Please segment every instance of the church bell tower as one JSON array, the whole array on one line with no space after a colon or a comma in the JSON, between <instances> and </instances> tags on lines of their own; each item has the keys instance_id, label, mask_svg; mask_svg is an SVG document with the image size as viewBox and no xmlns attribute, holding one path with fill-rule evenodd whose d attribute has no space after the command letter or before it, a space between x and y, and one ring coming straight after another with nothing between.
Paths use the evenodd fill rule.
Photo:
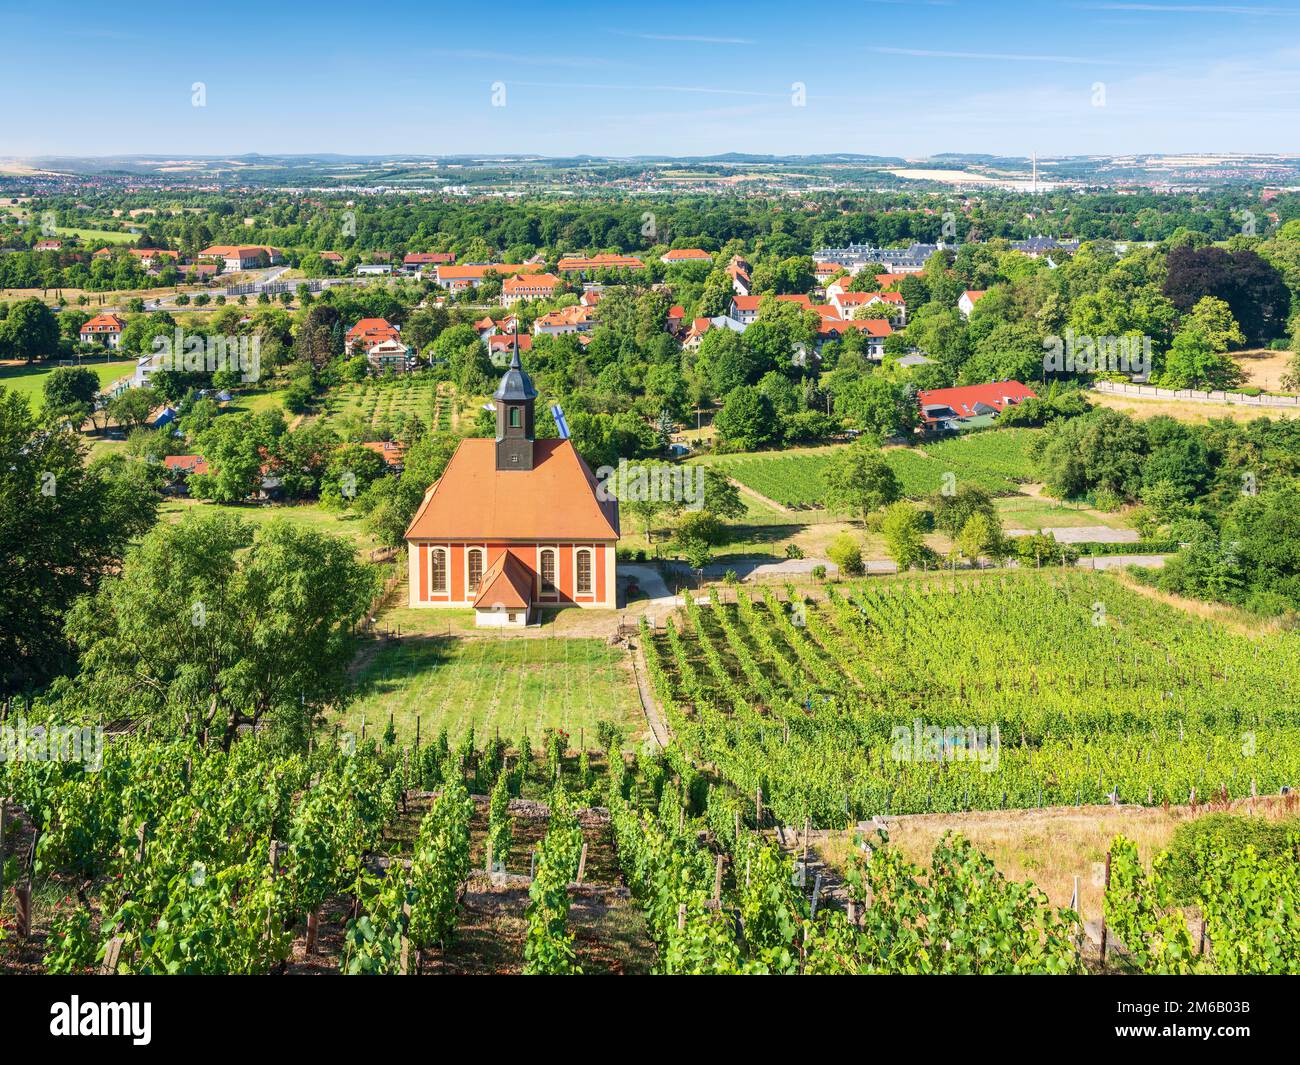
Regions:
<instances>
[{"instance_id":1,"label":"church bell tower","mask_svg":"<svg viewBox=\"0 0 1300 1065\"><path fill-rule=\"evenodd\" d=\"M494 395L496 411L496 467L497 471L514 470L531 470L534 466L534 408L537 392L526 372L522 369L516 340L511 362Z\"/></svg>"}]
</instances>

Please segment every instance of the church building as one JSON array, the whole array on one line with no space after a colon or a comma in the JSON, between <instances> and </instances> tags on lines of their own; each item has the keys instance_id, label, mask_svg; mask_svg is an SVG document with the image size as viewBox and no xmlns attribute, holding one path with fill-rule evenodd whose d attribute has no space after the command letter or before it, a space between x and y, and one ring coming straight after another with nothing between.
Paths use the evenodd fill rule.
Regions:
<instances>
[{"instance_id":1,"label":"church building","mask_svg":"<svg viewBox=\"0 0 1300 1065\"><path fill-rule=\"evenodd\" d=\"M405 535L409 562L409 605L414 608L474 607L477 625L522 626L536 620L539 606L574 606L613 609L616 605L616 546L620 535L617 500L600 500L594 476L569 439L536 439L534 427L535 386L521 366L517 349L494 395L496 414L496 439L464 438L440 479L429 488Z\"/></svg>"}]
</instances>

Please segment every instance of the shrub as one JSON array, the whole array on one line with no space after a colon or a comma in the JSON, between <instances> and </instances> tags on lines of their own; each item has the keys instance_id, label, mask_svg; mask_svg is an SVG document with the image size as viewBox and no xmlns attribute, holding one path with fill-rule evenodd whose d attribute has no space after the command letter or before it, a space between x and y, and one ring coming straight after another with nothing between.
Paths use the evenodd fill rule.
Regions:
<instances>
[{"instance_id":1,"label":"shrub","mask_svg":"<svg viewBox=\"0 0 1300 1065\"><path fill-rule=\"evenodd\" d=\"M838 567L841 576L862 576L865 572L860 548L857 541L848 533L842 533L837 536L828 549L828 555L831 561Z\"/></svg>"},{"instance_id":2,"label":"shrub","mask_svg":"<svg viewBox=\"0 0 1300 1065\"><path fill-rule=\"evenodd\" d=\"M1176 830L1168 848L1169 863L1168 872L1178 900L1181 904L1190 904L1197 898L1200 873L1196 858L1199 844L1206 840L1216 851L1239 852L1249 845L1263 858L1276 857L1288 851L1290 836L1300 830L1300 819L1294 818L1281 821L1269 821L1262 818L1217 812L1184 824Z\"/></svg>"}]
</instances>

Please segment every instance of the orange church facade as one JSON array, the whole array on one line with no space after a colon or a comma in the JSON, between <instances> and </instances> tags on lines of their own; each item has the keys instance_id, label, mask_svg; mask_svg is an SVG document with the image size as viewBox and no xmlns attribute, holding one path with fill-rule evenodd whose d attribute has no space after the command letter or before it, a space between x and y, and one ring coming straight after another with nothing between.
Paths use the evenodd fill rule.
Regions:
<instances>
[{"instance_id":1,"label":"orange church facade","mask_svg":"<svg viewBox=\"0 0 1300 1065\"><path fill-rule=\"evenodd\" d=\"M474 607L479 626L520 626L536 620L538 607L569 606L613 609L616 605L616 547L619 536L617 501L601 497L594 477L569 440L535 440L533 431L535 391L516 354L495 395L497 414L497 439L463 439L440 480L430 487L407 532L410 607Z\"/></svg>"}]
</instances>

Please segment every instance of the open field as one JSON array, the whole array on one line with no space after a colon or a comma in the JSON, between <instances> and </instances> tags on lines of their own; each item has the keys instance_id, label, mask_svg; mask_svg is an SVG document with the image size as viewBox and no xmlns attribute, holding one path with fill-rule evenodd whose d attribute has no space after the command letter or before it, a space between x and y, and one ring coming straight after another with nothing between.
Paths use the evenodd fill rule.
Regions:
<instances>
[{"instance_id":1,"label":"open field","mask_svg":"<svg viewBox=\"0 0 1300 1065\"><path fill-rule=\"evenodd\" d=\"M197 510L219 510L237 515L243 520L256 525L275 519L283 519L297 526L340 536L351 541L358 550L369 552L379 548L379 543L365 527L363 516L354 512L329 510L315 503L248 505L233 506L186 498L173 498L163 502L159 511L159 520L177 522L187 513Z\"/></svg>"},{"instance_id":2,"label":"open field","mask_svg":"<svg viewBox=\"0 0 1300 1065\"><path fill-rule=\"evenodd\" d=\"M1165 415L1184 422L1203 423L1224 418L1239 422L1247 422L1262 418L1289 419L1300 417L1300 409L1281 407L1254 407L1230 403L1184 402L1175 400L1149 399L1094 392L1090 392L1088 398L1094 405L1122 412L1139 419Z\"/></svg>"},{"instance_id":3,"label":"open field","mask_svg":"<svg viewBox=\"0 0 1300 1065\"><path fill-rule=\"evenodd\" d=\"M1029 449L1041 431L1029 429L1008 429L976 434L914 447L883 448L882 454L899 479L904 495L915 500L938 491L944 486L946 476L951 474L957 484L974 483L1002 496L1017 491L1017 483L1032 480L1035 473ZM740 483L782 506L800 509L820 506L823 494L822 474L838 446L761 453L710 456L699 460L718 467Z\"/></svg>"},{"instance_id":4,"label":"open field","mask_svg":"<svg viewBox=\"0 0 1300 1065\"><path fill-rule=\"evenodd\" d=\"M626 651L596 639L525 639L486 635L474 637L410 638L384 643L363 664L358 681L358 696L342 720L354 728L364 719L376 734L385 727L391 713L401 744L413 741L418 715L422 736L431 740L444 726L454 739L473 726L478 737L491 736L497 729L512 740L526 731L538 743L545 728L558 727L570 732L574 747L583 728L589 745L595 749L596 723L605 719L620 725L630 740L646 728Z\"/></svg>"},{"instance_id":5,"label":"open field","mask_svg":"<svg viewBox=\"0 0 1300 1065\"><path fill-rule=\"evenodd\" d=\"M992 859L1004 876L1019 881L1032 881L1046 893L1054 906L1069 906L1078 877L1080 912L1087 921L1101 917L1106 851L1116 834L1134 841L1145 863L1168 847L1178 826L1215 811L1207 806L1142 807L1105 805L904 816L888 819L889 841L914 863L927 865L932 850L947 832L961 833ZM1231 812L1273 820L1294 819L1300 829L1300 805L1275 796L1254 801L1246 800L1234 804ZM831 834L819 847L823 859L833 868L844 869L853 844L853 831Z\"/></svg>"},{"instance_id":6,"label":"open field","mask_svg":"<svg viewBox=\"0 0 1300 1065\"><path fill-rule=\"evenodd\" d=\"M287 387L284 383L268 382L262 387L250 388L242 386L235 390L232 401L228 406L227 410L252 413L256 414L269 409L283 409L283 400Z\"/></svg>"},{"instance_id":7,"label":"open field","mask_svg":"<svg viewBox=\"0 0 1300 1065\"><path fill-rule=\"evenodd\" d=\"M1293 356L1291 352L1258 349L1233 353L1233 358L1245 375L1245 385L1272 392L1283 392L1282 379L1286 372Z\"/></svg>"},{"instance_id":8,"label":"open field","mask_svg":"<svg viewBox=\"0 0 1300 1065\"><path fill-rule=\"evenodd\" d=\"M57 235L64 237L75 237L88 244L97 245L90 250L97 250L99 246L111 244L124 244L133 242L137 239L136 235L128 232L64 227L57 227Z\"/></svg>"},{"instance_id":9,"label":"open field","mask_svg":"<svg viewBox=\"0 0 1300 1065\"><path fill-rule=\"evenodd\" d=\"M1128 527L1121 514L1099 510L1082 504L1066 503L1045 496L1017 495L995 499L995 506L1005 528L1034 530L1084 526L1103 526L1119 529Z\"/></svg>"},{"instance_id":10,"label":"open field","mask_svg":"<svg viewBox=\"0 0 1300 1065\"><path fill-rule=\"evenodd\" d=\"M43 384L46 377L57 367L57 363L26 364L0 364L0 386L27 397L34 411L39 410L43 403ZM108 362L86 360L81 364L86 368L93 370L99 379L101 389L134 372L134 360L116 360Z\"/></svg>"}]
</instances>

